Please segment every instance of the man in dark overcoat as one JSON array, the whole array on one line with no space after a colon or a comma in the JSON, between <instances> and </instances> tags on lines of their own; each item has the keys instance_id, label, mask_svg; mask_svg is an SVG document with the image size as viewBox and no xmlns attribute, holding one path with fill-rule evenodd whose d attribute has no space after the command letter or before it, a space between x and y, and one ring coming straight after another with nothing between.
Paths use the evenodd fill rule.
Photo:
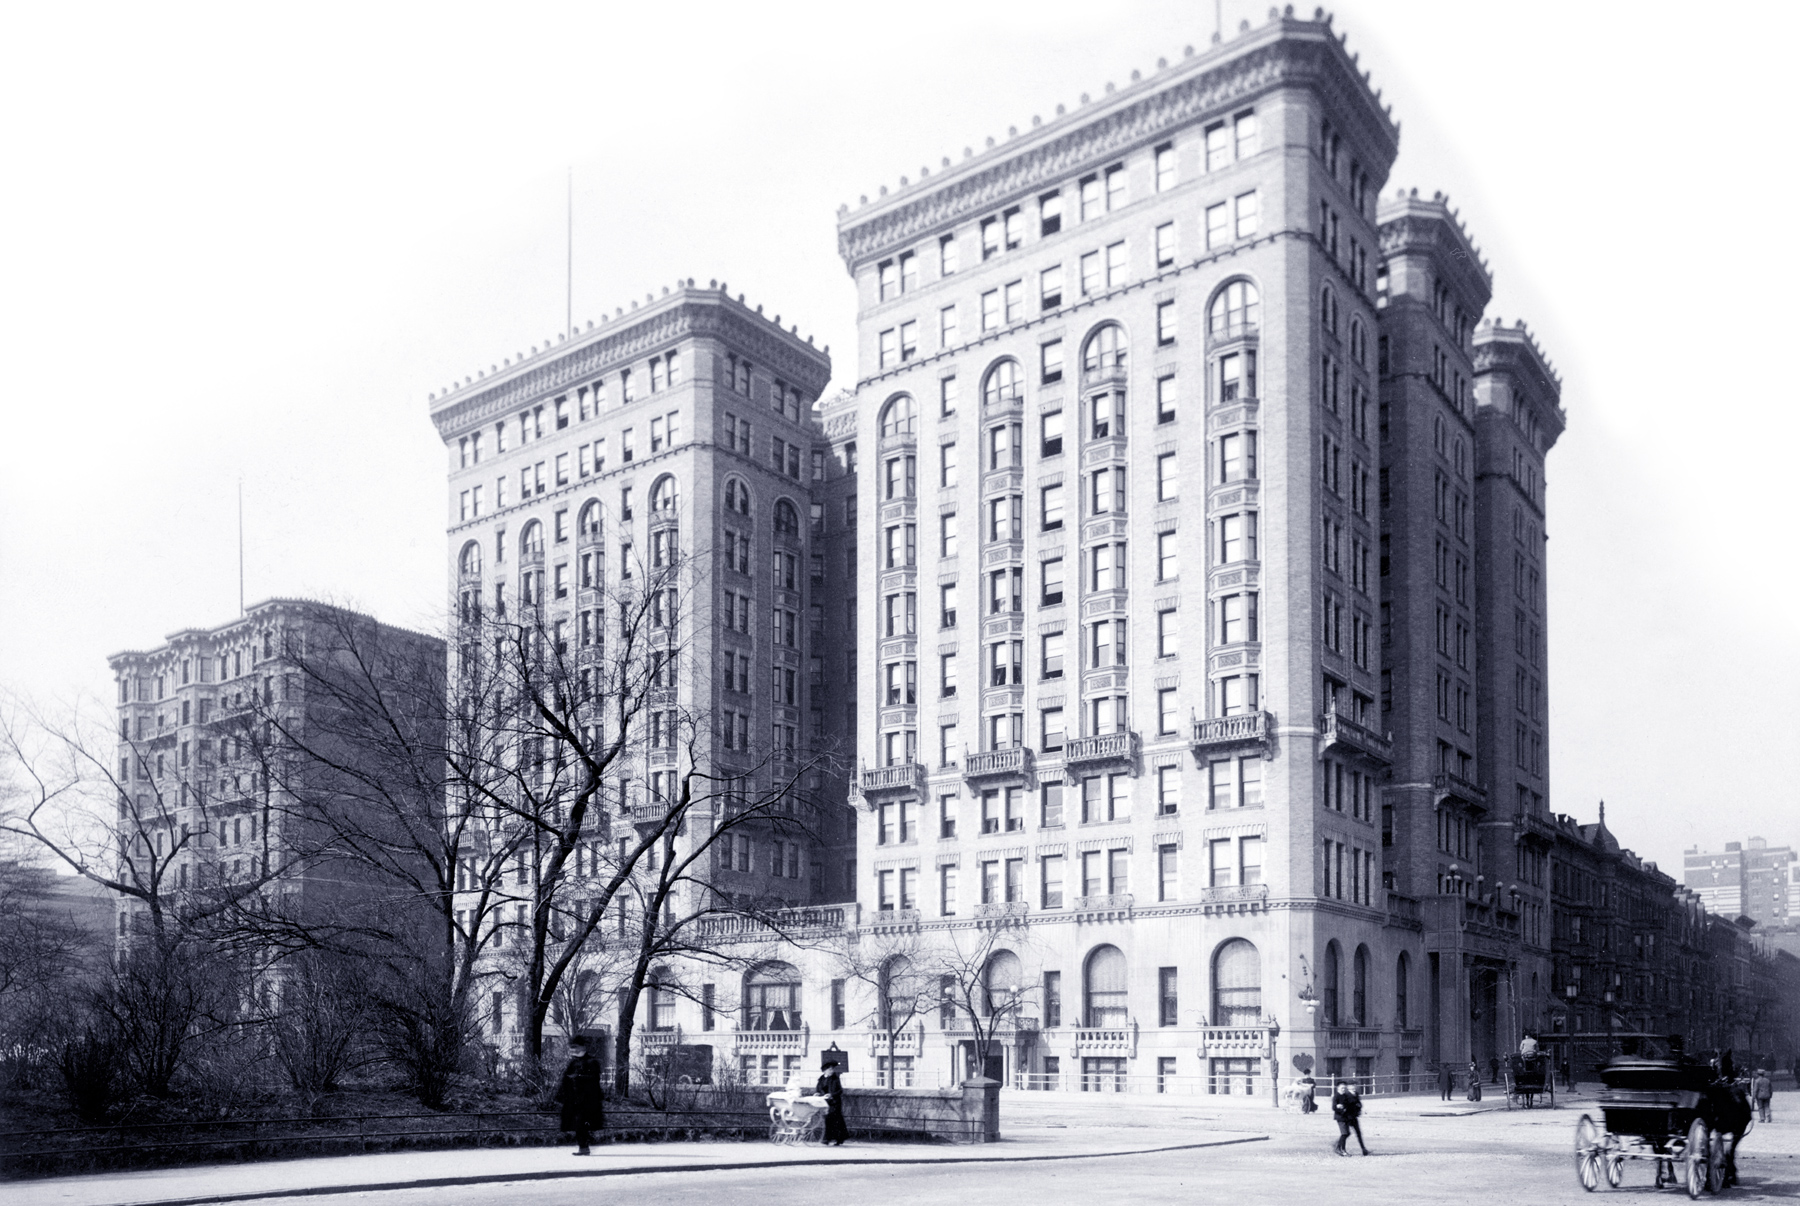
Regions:
<instances>
[{"instance_id":1,"label":"man in dark overcoat","mask_svg":"<svg viewBox=\"0 0 1800 1206\"><path fill-rule=\"evenodd\" d=\"M593 1132L604 1128L604 1110L600 1063L590 1051L590 1041L584 1036L576 1036L570 1043L572 1057L566 1067L554 1099L561 1107L560 1128L566 1132L573 1132L578 1146L575 1156L589 1155Z\"/></svg>"},{"instance_id":2,"label":"man in dark overcoat","mask_svg":"<svg viewBox=\"0 0 1800 1206\"><path fill-rule=\"evenodd\" d=\"M825 1065L815 1087L815 1095L826 1098L827 1106L823 1143L827 1145L835 1144L841 1147L847 1136L847 1129L843 1112L843 1094L839 1063L835 1060Z\"/></svg>"}]
</instances>

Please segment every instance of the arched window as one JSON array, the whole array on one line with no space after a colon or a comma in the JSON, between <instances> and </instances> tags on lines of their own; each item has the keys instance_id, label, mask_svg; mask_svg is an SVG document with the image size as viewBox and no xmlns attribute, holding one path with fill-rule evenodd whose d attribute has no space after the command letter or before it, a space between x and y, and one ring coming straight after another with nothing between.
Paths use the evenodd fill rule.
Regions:
<instances>
[{"instance_id":1,"label":"arched window","mask_svg":"<svg viewBox=\"0 0 1800 1206\"><path fill-rule=\"evenodd\" d=\"M479 576L482 570L482 553L480 544L476 541L468 541L461 551L459 559L459 571L464 576L470 577Z\"/></svg>"},{"instance_id":2,"label":"arched window","mask_svg":"<svg viewBox=\"0 0 1800 1206\"><path fill-rule=\"evenodd\" d=\"M916 403L910 395L901 394L888 401L881 411L879 422L880 435L884 437L910 435L914 434L916 427Z\"/></svg>"},{"instance_id":3,"label":"arched window","mask_svg":"<svg viewBox=\"0 0 1800 1206\"><path fill-rule=\"evenodd\" d=\"M1369 951L1365 945L1358 945L1353 957L1352 1000L1351 1022L1358 1026L1367 1026L1369 1022L1368 995Z\"/></svg>"},{"instance_id":4,"label":"arched window","mask_svg":"<svg viewBox=\"0 0 1800 1206\"><path fill-rule=\"evenodd\" d=\"M1350 356L1353 362L1360 367L1366 368L1366 333L1360 319L1353 318L1349 325Z\"/></svg>"},{"instance_id":5,"label":"arched window","mask_svg":"<svg viewBox=\"0 0 1800 1206\"><path fill-rule=\"evenodd\" d=\"M984 406L992 406L1023 402L1022 376L1017 361L1005 358L993 366L984 378L982 395Z\"/></svg>"},{"instance_id":6,"label":"arched window","mask_svg":"<svg viewBox=\"0 0 1800 1206\"><path fill-rule=\"evenodd\" d=\"M919 1011L921 997L919 980L909 960L904 955L894 955L882 965L880 977L879 1026L885 1032L892 1032L906 1026Z\"/></svg>"},{"instance_id":7,"label":"arched window","mask_svg":"<svg viewBox=\"0 0 1800 1206\"><path fill-rule=\"evenodd\" d=\"M983 1005L986 1016L1005 1015L1018 999L1022 981L1022 969L1018 957L1010 951L1000 951L993 954L987 962L983 975Z\"/></svg>"},{"instance_id":8,"label":"arched window","mask_svg":"<svg viewBox=\"0 0 1800 1206\"><path fill-rule=\"evenodd\" d=\"M1085 967L1085 984L1084 1025L1089 1028L1110 1028L1127 1026L1129 1019L1127 969L1126 958L1116 946L1102 944L1088 956Z\"/></svg>"},{"instance_id":9,"label":"arched window","mask_svg":"<svg viewBox=\"0 0 1800 1206\"><path fill-rule=\"evenodd\" d=\"M1322 327L1325 333L1335 336L1338 332L1338 314L1336 298L1332 289L1328 286L1321 291L1320 306L1320 318Z\"/></svg>"},{"instance_id":10,"label":"arched window","mask_svg":"<svg viewBox=\"0 0 1800 1206\"><path fill-rule=\"evenodd\" d=\"M740 479L734 477L727 480L724 496L726 512L747 516L750 514L751 506L749 491L744 482Z\"/></svg>"},{"instance_id":11,"label":"arched window","mask_svg":"<svg viewBox=\"0 0 1800 1206\"><path fill-rule=\"evenodd\" d=\"M652 513L673 513L678 506L678 488L675 478L671 475L664 475L656 480L651 489L649 499Z\"/></svg>"},{"instance_id":12,"label":"arched window","mask_svg":"<svg viewBox=\"0 0 1800 1206\"><path fill-rule=\"evenodd\" d=\"M1230 282L1215 296L1209 310L1208 331L1213 338L1226 338L1257 328L1259 321L1259 296L1256 287L1248 281L1240 279Z\"/></svg>"},{"instance_id":13,"label":"arched window","mask_svg":"<svg viewBox=\"0 0 1800 1206\"><path fill-rule=\"evenodd\" d=\"M598 500L589 500L581 509L578 515L577 530L580 537L588 539L596 539L600 537L602 520L601 505Z\"/></svg>"},{"instance_id":14,"label":"arched window","mask_svg":"<svg viewBox=\"0 0 1800 1206\"><path fill-rule=\"evenodd\" d=\"M521 554L525 557L541 559L544 553L544 535L542 523L533 519L521 530L520 543Z\"/></svg>"},{"instance_id":15,"label":"arched window","mask_svg":"<svg viewBox=\"0 0 1800 1206\"><path fill-rule=\"evenodd\" d=\"M791 502L785 499L777 500L774 511L774 520L775 530L778 535L798 535L799 529L798 512Z\"/></svg>"},{"instance_id":16,"label":"arched window","mask_svg":"<svg viewBox=\"0 0 1800 1206\"><path fill-rule=\"evenodd\" d=\"M761 964L746 977L744 1000L744 1029L756 1031L775 1031L798 1030L802 1024L800 1001L800 975L793 966L779 961Z\"/></svg>"},{"instance_id":17,"label":"arched window","mask_svg":"<svg viewBox=\"0 0 1800 1206\"><path fill-rule=\"evenodd\" d=\"M1409 958L1408 953L1402 952L1397 959L1395 969L1395 1024L1398 1029L1407 1029L1409 1024L1408 1010Z\"/></svg>"},{"instance_id":18,"label":"arched window","mask_svg":"<svg viewBox=\"0 0 1800 1206\"><path fill-rule=\"evenodd\" d=\"M1254 1026L1261 1021L1260 956L1256 947L1247 940L1239 938L1226 941L1214 952L1212 972L1212 1023L1216 1026Z\"/></svg>"},{"instance_id":19,"label":"arched window","mask_svg":"<svg viewBox=\"0 0 1800 1206\"><path fill-rule=\"evenodd\" d=\"M1327 943L1323 962L1321 994L1324 1019L1327 1025L1335 1026L1340 1025L1339 992L1341 969L1340 949L1334 940Z\"/></svg>"},{"instance_id":20,"label":"arched window","mask_svg":"<svg viewBox=\"0 0 1800 1206\"><path fill-rule=\"evenodd\" d=\"M1082 366L1085 373L1102 372L1124 367L1126 362L1126 344L1123 329L1116 324L1108 323L1097 330L1088 338L1083 349Z\"/></svg>"}]
</instances>

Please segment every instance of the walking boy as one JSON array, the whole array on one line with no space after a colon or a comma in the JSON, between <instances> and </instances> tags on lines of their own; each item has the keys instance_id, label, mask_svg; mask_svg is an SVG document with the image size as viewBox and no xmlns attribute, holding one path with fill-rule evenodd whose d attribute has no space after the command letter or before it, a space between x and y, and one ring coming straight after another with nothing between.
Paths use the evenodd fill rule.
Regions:
<instances>
[{"instance_id":1,"label":"walking boy","mask_svg":"<svg viewBox=\"0 0 1800 1206\"><path fill-rule=\"evenodd\" d=\"M1362 1156L1368 1156L1369 1152L1364 1142L1360 1126L1361 1100L1350 1082L1338 1082L1334 1092L1332 1102L1333 1117L1338 1126L1340 1134L1334 1149L1337 1155L1348 1157L1347 1141L1352 1132L1356 1136Z\"/></svg>"}]
</instances>

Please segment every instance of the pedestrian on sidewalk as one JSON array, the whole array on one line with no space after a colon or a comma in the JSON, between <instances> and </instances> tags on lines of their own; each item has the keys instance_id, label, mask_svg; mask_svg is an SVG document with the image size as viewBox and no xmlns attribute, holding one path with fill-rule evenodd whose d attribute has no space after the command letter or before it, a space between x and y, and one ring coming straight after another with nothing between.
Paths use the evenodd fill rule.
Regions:
<instances>
[{"instance_id":1,"label":"pedestrian on sidewalk","mask_svg":"<svg viewBox=\"0 0 1800 1206\"><path fill-rule=\"evenodd\" d=\"M1332 1100L1333 1117L1339 1129L1339 1137L1333 1150L1340 1156L1348 1156L1347 1141L1351 1134L1355 1133L1362 1156L1369 1155L1360 1127L1361 1100L1353 1085L1346 1081L1339 1081L1335 1088Z\"/></svg>"},{"instance_id":2,"label":"pedestrian on sidewalk","mask_svg":"<svg viewBox=\"0 0 1800 1206\"><path fill-rule=\"evenodd\" d=\"M1438 1077L1441 1097L1443 1101L1451 1101L1453 1096L1454 1082L1454 1072L1449 1061L1445 1060L1440 1062Z\"/></svg>"},{"instance_id":3,"label":"pedestrian on sidewalk","mask_svg":"<svg viewBox=\"0 0 1800 1206\"><path fill-rule=\"evenodd\" d=\"M1302 1076L1301 1083L1302 1088L1301 1103L1301 1113L1306 1114L1317 1112L1316 1095L1317 1082L1309 1073Z\"/></svg>"},{"instance_id":4,"label":"pedestrian on sidewalk","mask_svg":"<svg viewBox=\"0 0 1800 1206\"><path fill-rule=\"evenodd\" d=\"M604 1111L600 1064L590 1051L590 1039L578 1034L570 1042L572 1057L565 1069L554 1099L561 1107L560 1130L574 1133L577 1145L576 1156L589 1156L594 1131L604 1129Z\"/></svg>"},{"instance_id":5,"label":"pedestrian on sidewalk","mask_svg":"<svg viewBox=\"0 0 1800 1206\"><path fill-rule=\"evenodd\" d=\"M1482 1093L1482 1084L1479 1067L1476 1061L1471 1059L1468 1069L1469 1082L1467 1095L1467 1099L1472 1102L1480 1102Z\"/></svg>"},{"instance_id":6,"label":"pedestrian on sidewalk","mask_svg":"<svg viewBox=\"0 0 1800 1206\"><path fill-rule=\"evenodd\" d=\"M840 1064L835 1059L826 1064L816 1084L815 1094L826 1098L827 1106L823 1144L842 1146L847 1136L847 1129L843 1112L843 1094Z\"/></svg>"},{"instance_id":7,"label":"pedestrian on sidewalk","mask_svg":"<svg viewBox=\"0 0 1800 1206\"><path fill-rule=\"evenodd\" d=\"M1773 1090L1773 1080L1767 1069L1758 1068L1753 1075L1751 1088L1758 1112L1758 1120L1762 1122L1772 1122L1771 1109L1771 1102Z\"/></svg>"}]
</instances>

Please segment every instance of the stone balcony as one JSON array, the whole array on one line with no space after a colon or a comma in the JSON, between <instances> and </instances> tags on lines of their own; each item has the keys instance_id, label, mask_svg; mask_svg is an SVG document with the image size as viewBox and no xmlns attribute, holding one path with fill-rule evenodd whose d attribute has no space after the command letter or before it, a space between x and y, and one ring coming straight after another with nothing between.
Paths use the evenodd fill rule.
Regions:
<instances>
[{"instance_id":1,"label":"stone balcony","mask_svg":"<svg viewBox=\"0 0 1800 1206\"><path fill-rule=\"evenodd\" d=\"M1108 764L1134 766L1139 759L1140 739L1137 733L1129 731L1108 734L1071 738L1067 739L1064 749L1064 765L1072 770L1078 767L1096 767Z\"/></svg>"},{"instance_id":2,"label":"stone balcony","mask_svg":"<svg viewBox=\"0 0 1800 1206\"><path fill-rule=\"evenodd\" d=\"M810 1027L803 1025L796 1029L784 1030L739 1030L734 1033L734 1050L741 1054L759 1053L804 1054L809 1050Z\"/></svg>"},{"instance_id":3,"label":"stone balcony","mask_svg":"<svg viewBox=\"0 0 1800 1206\"><path fill-rule=\"evenodd\" d=\"M1454 798L1474 807L1485 810L1487 806L1487 791L1478 784L1450 772L1441 772L1433 776L1433 788L1439 798Z\"/></svg>"},{"instance_id":4,"label":"stone balcony","mask_svg":"<svg viewBox=\"0 0 1800 1206\"><path fill-rule=\"evenodd\" d=\"M1121 1026L1097 1027L1080 1027L1075 1029L1073 1034L1075 1051L1078 1056L1092 1055L1097 1056L1122 1055L1128 1058L1135 1058L1137 1045L1138 1029L1135 1020L1130 1020Z\"/></svg>"},{"instance_id":5,"label":"stone balcony","mask_svg":"<svg viewBox=\"0 0 1800 1206\"><path fill-rule=\"evenodd\" d=\"M1134 904L1134 895L1128 892L1075 897L1073 901L1073 913L1085 915L1082 919L1090 921L1129 920L1132 915Z\"/></svg>"},{"instance_id":6,"label":"stone balcony","mask_svg":"<svg viewBox=\"0 0 1800 1206\"><path fill-rule=\"evenodd\" d=\"M1028 748L1021 746L1007 749L965 753L963 760L963 773L965 780L972 784L979 781L1015 778L1022 782L1030 775L1032 767L1032 754Z\"/></svg>"},{"instance_id":7,"label":"stone balcony","mask_svg":"<svg viewBox=\"0 0 1800 1206\"><path fill-rule=\"evenodd\" d=\"M1271 1038L1267 1027L1204 1026L1201 1032L1200 1047L1204 1055L1226 1057L1237 1056L1266 1057L1269 1051Z\"/></svg>"},{"instance_id":8,"label":"stone balcony","mask_svg":"<svg viewBox=\"0 0 1800 1206\"><path fill-rule=\"evenodd\" d=\"M892 1055L901 1056L918 1056L924 1049L924 1023L913 1023L896 1030L890 1035L887 1031L872 1027L868 1032L868 1050L871 1057Z\"/></svg>"},{"instance_id":9,"label":"stone balcony","mask_svg":"<svg viewBox=\"0 0 1800 1206\"><path fill-rule=\"evenodd\" d=\"M1382 765L1390 764L1394 746L1390 735L1385 735L1335 711L1329 711L1322 717L1320 731L1323 751L1336 750L1359 754Z\"/></svg>"},{"instance_id":10,"label":"stone balcony","mask_svg":"<svg viewBox=\"0 0 1800 1206\"><path fill-rule=\"evenodd\" d=\"M1204 905L1238 905L1255 906L1266 902L1269 894L1268 884L1249 884L1228 886L1206 887L1201 890L1201 900Z\"/></svg>"},{"instance_id":11,"label":"stone balcony","mask_svg":"<svg viewBox=\"0 0 1800 1206\"><path fill-rule=\"evenodd\" d=\"M817 933L844 930L847 924L856 924L857 905L852 904L779 909L763 913L730 913L699 918L694 923L694 931L699 938L714 941L741 938L761 941L801 933Z\"/></svg>"},{"instance_id":12,"label":"stone balcony","mask_svg":"<svg viewBox=\"0 0 1800 1206\"><path fill-rule=\"evenodd\" d=\"M891 794L922 793L926 782L926 768L918 762L908 762L891 766L862 769L859 784L862 795L869 798Z\"/></svg>"},{"instance_id":13,"label":"stone balcony","mask_svg":"<svg viewBox=\"0 0 1800 1206\"><path fill-rule=\"evenodd\" d=\"M1212 755L1251 748L1261 748L1266 751L1273 735L1274 724L1273 717L1264 710L1241 715L1203 719L1196 719L1193 723L1191 745L1197 758L1204 760Z\"/></svg>"}]
</instances>

